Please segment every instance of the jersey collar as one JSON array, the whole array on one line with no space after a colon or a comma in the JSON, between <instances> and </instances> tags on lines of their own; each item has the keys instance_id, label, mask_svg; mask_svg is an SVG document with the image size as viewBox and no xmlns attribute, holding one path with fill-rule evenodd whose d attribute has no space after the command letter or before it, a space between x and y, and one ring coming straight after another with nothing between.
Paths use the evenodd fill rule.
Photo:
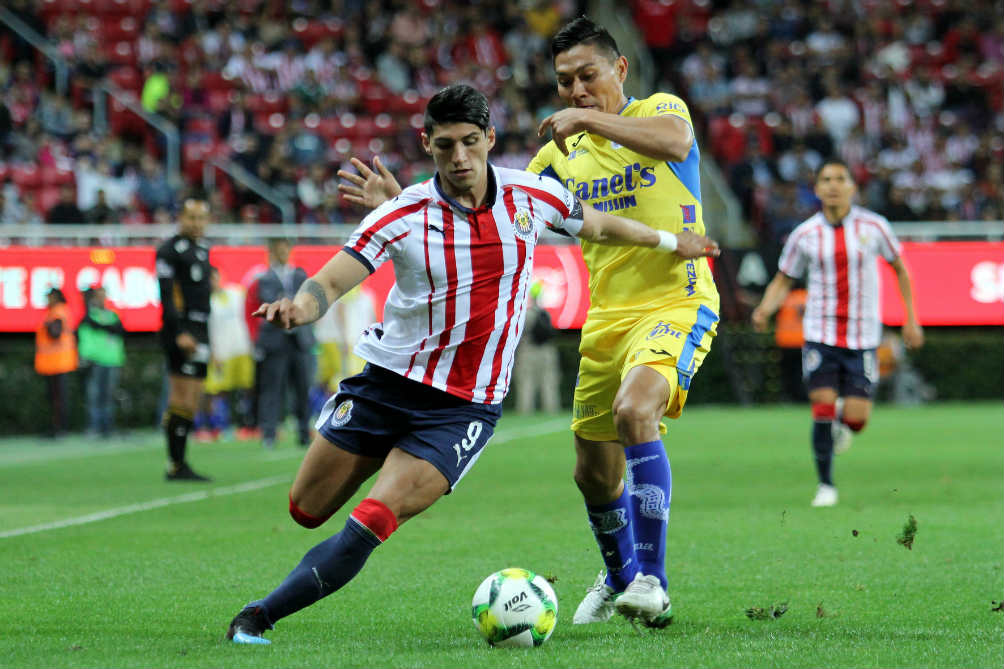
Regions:
<instances>
[{"instance_id":1,"label":"jersey collar","mask_svg":"<svg viewBox=\"0 0 1004 669\"><path fill-rule=\"evenodd\" d=\"M437 172L434 177L433 182L435 190L438 196L452 207L459 210L465 214L471 214L480 211L488 210L492 208L496 201L498 192L497 179L494 166L487 162L487 182L485 200L483 204L477 209L473 209L466 207L447 195L441 188L439 173Z\"/></svg>"},{"instance_id":2,"label":"jersey collar","mask_svg":"<svg viewBox=\"0 0 1004 669\"><path fill-rule=\"evenodd\" d=\"M629 96L626 103L622 107L617 113L619 115L623 113L632 103L636 101L635 97Z\"/></svg>"}]
</instances>

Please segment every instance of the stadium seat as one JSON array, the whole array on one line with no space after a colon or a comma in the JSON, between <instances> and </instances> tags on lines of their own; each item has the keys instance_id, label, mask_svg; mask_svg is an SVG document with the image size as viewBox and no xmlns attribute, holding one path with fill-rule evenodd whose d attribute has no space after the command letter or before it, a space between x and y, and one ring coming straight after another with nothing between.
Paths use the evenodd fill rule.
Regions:
<instances>
[{"instance_id":1,"label":"stadium seat","mask_svg":"<svg viewBox=\"0 0 1004 669\"><path fill-rule=\"evenodd\" d=\"M208 117L194 117L187 120L185 127L185 131L186 135L197 135L205 139L215 140L217 132L216 123L215 119Z\"/></svg>"},{"instance_id":2,"label":"stadium seat","mask_svg":"<svg viewBox=\"0 0 1004 669\"><path fill-rule=\"evenodd\" d=\"M249 110L256 114L261 113L285 113L288 109L288 98L274 93L268 93L260 95L254 94L245 96L245 102Z\"/></svg>"},{"instance_id":3,"label":"stadium seat","mask_svg":"<svg viewBox=\"0 0 1004 669\"><path fill-rule=\"evenodd\" d=\"M202 85L206 90L211 92L216 91L224 91L229 92L234 86L233 81L223 76L222 73L215 71L208 71L203 74Z\"/></svg>"},{"instance_id":4,"label":"stadium seat","mask_svg":"<svg viewBox=\"0 0 1004 669\"><path fill-rule=\"evenodd\" d=\"M48 186L35 190L35 202L36 208L41 214L45 215L60 199L60 188Z\"/></svg>"},{"instance_id":5,"label":"stadium seat","mask_svg":"<svg viewBox=\"0 0 1004 669\"><path fill-rule=\"evenodd\" d=\"M68 170L63 170L57 167L51 166L43 166L39 168L40 182L44 186L60 186L66 184L75 184L75 177L73 172Z\"/></svg>"},{"instance_id":6,"label":"stadium seat","mask_svg":"<svg viewBox=\"0 0 1004 669\"><path fill-rule=\"evenodd\" d=\"M142 89L143 83L140 73L137 69L130 67L118 67L109 74L109 79L120 88L131 91L138 94Z\"/></svg>"},{"instance_id":7,"label":"stadium seat","mask_svg":"<svg viewBox=\"0 0 1004 669\"><path fill-rule=\"evenodd\" d=\"M102 21L100 28L101 37L103 42L135 41L139 35L139 23L133 16L125 16L124 17L111 19L107 18Z\"/></svg>"},{"instance_id":8,"label":"stadium seat","mask_svg":"<svg viewBox=\"0 0 1004 669\"><path fill-rule=\"evenodd\" d=\"M32 164L30 165L16 165L11 169L10 174L11 179L22 191L36 189L42 185L40 169L37 165Z\"/></svg>"},{"instance_id":9,"label":"stadium seat","mask_svg":"<svg viewBox=\"0 0 1004 669\"><path fill-rule=\"evenodd\" d=\"M111 64L123 65L136 68L138 60L136 50L133 43L128 41L117 42L106 44L103 49L106 56Z\"/></svg>"}]
</instances>

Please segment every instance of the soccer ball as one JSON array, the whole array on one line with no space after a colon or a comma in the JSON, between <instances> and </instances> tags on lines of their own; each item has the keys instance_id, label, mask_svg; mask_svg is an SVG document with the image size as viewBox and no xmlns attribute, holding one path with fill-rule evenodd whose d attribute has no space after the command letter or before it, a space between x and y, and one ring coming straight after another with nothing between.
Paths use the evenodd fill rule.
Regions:
<instances>
[{"instance_id":1,"label":"soccer ball","mask_svg":"<svg viewBox=\"0 0 1004 669\"><path fill-rule=\"evenodd\" d=\"M483 581L475 592L472 603L473 623L485 640L492 646L529 647L541 645L550 637L556 624L558 607L557 597L546 579L530 571L519 568L507 568L492 574Z\"/></svg>"}]
</instances>

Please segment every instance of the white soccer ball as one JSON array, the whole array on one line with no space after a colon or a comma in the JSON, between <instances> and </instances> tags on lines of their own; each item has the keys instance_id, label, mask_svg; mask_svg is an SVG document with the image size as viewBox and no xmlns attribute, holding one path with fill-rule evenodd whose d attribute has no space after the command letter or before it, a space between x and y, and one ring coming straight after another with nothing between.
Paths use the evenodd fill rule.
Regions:
<instances>
[{"instance_id":1,"label":"white soccer ball","mask_svg":"<svg viewBox=\"0 0 1004 669\"><path fill-rule=\"evenodd\" d=\"M558 600L552 588L545 578L530 571L519 568L507 568L492 574L484 580L476 590L472 603L473 623L485 640L492 646L529 647L542 645L551 635L557 622Z\"/></svg>"}]
</instances>

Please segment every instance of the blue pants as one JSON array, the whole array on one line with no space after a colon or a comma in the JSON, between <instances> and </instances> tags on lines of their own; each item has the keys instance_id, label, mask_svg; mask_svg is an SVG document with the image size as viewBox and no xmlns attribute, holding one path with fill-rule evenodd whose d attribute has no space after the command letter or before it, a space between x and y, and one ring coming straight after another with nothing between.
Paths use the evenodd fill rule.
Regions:
<instances>
[{"instance_id":1,"label":"blue pants","mask_svg":"<svg viewBox=\"0 0 1004 669\"><path fill-rule=\"evenodd\" d=\"M106 435L110 434L114 428L115 399L121 368L94 364L90 367L87 377L85 389L88 415L88 428L90 432Z\"/></svg>"}]
</instances>

